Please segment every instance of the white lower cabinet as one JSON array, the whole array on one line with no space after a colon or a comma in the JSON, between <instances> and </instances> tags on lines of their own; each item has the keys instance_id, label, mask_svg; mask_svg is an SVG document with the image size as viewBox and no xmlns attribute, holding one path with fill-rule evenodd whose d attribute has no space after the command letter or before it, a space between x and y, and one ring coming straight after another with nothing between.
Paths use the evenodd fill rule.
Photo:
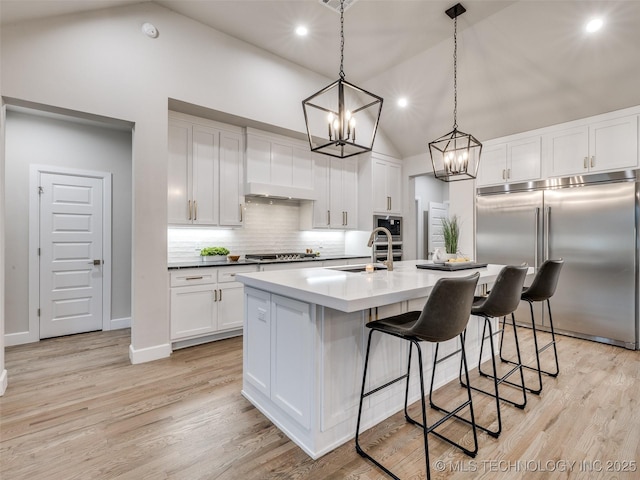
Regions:
<instances>
[{"instance_id":1,"label":"white lower cabinet","mask_svg":"<svg viewBox=\"0 0 640 480\"><path fill-rule=\"evenodd\" d=\"M257 267L252 265L237 266L216 268L212 267L174 270L170 275L171 286L170 293L171 337L172 341L177 341L194 338L241 329L244 315L243 303L243 284L235 281L235 273L257 272Z\"/></svg>"}]
</instances>

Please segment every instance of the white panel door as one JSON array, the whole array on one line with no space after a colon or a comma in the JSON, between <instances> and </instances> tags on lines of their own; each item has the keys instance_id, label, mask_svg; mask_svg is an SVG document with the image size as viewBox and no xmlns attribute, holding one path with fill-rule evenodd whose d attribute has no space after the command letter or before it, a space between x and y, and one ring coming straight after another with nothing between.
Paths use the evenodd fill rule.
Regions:
<instances>
[{"instance_id":1,"label":"white panel door","mask_svg":"<svg viewBox=\"0 0 640 480\"><path fill-rule=\"evenodd\" d=\"M40 222L40 338L45 338L98 330L102 330L103 234L103 180L99 178L43 173L40 178L41 193Z\"/></svg>"},{"instance_id":2,"label":"white panel door","mask_svg":"<svg viewBox=\"0 0 640 480\"><path fill-rule=\"evenodd\" d=\"M435 248L445 248L444 238L442 230L442 220L448 217L448 205L443 203L429 202L429 211L428 216L429 220L427 246L428 251L427 254L427 258L433 255Z\"/></svg>"}]
</instances>

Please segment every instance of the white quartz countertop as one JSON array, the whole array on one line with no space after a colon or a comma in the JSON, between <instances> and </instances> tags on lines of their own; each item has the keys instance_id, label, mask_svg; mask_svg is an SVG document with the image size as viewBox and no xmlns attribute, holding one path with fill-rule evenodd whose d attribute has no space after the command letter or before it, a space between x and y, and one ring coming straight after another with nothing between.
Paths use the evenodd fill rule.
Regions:
<instances>
[{"instance_id":1,"label":"white quartz countertop","mask_svg":"<svg viewBox=\"0 0 640 480\"><path fill-rule=\"evenodd\" d=\"M337 270L331 267L306 268L294 270L236 274L235 279L245 285L280 295L346 312L352 312L427 296L438 279L445 277L460 277L469 275L477 271L481 274L479 284L493 283L503 265L491 265L483 268L461 270L452 272L418 269L417 264L433 263L426 260L410 260L406 261L394 262L394 271L378 270L372 273L360 272L356 273Z\"/></svg>"}]
</instances>

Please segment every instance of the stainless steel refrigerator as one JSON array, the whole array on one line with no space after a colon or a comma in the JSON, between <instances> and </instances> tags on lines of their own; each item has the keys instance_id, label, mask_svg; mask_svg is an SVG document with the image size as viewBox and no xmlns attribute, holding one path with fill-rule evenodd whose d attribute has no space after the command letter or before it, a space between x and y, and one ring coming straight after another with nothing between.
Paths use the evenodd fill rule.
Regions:
<instances>
[{"instance_id":1,"label":"stainless steel refrigerator","mask_svg":"<svg viewBox=\"0 0 640 480\"><path fill-rule=\"evenodd\" d=\"M561 258L565 260L556 293L551 301L555 331L634 349L638 349L638 237L639 195L637 174L634 170L610 174L600 174L557 179L506 186L481 188L477 190L476 215L476 257L479 262L514 264L525 262L532 266L539 266L544 260ZM536 311L536 324L545 329L548 323L541 306ZM528 322L530 315L527 307L522 306L516 313L518 322Z\"/></svg>"}]
</instances>

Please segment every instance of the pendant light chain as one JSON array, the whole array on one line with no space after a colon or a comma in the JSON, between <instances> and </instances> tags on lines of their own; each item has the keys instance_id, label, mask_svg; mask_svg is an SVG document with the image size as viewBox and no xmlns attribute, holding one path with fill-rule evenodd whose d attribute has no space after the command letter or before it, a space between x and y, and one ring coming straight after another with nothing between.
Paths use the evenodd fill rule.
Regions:
<instances>
[{"instance_id":1,"label":"pendant light chain","mask_svg":"<svg viewBox=\"0 0 640 480\"><path fill-rule=\"evenodd\" d=\"M341 39L340 50L341 53L340 58L340 67L339 76L344 81L345 75L343 67L344 55L344 0L340 0L340 35Z\"/></svg>"},{"instance_id":2,"label":"pendant light chain","mask_svg":"<svg viewBox=\"0 0 640 480\"><path fill-rule=\"evenodd\" d=\"M453 127L455 131L457 128L457 15L454 19L454 53L453 57L454 61L454 118L454 123Z\"/></svg>"}]
</instances>

